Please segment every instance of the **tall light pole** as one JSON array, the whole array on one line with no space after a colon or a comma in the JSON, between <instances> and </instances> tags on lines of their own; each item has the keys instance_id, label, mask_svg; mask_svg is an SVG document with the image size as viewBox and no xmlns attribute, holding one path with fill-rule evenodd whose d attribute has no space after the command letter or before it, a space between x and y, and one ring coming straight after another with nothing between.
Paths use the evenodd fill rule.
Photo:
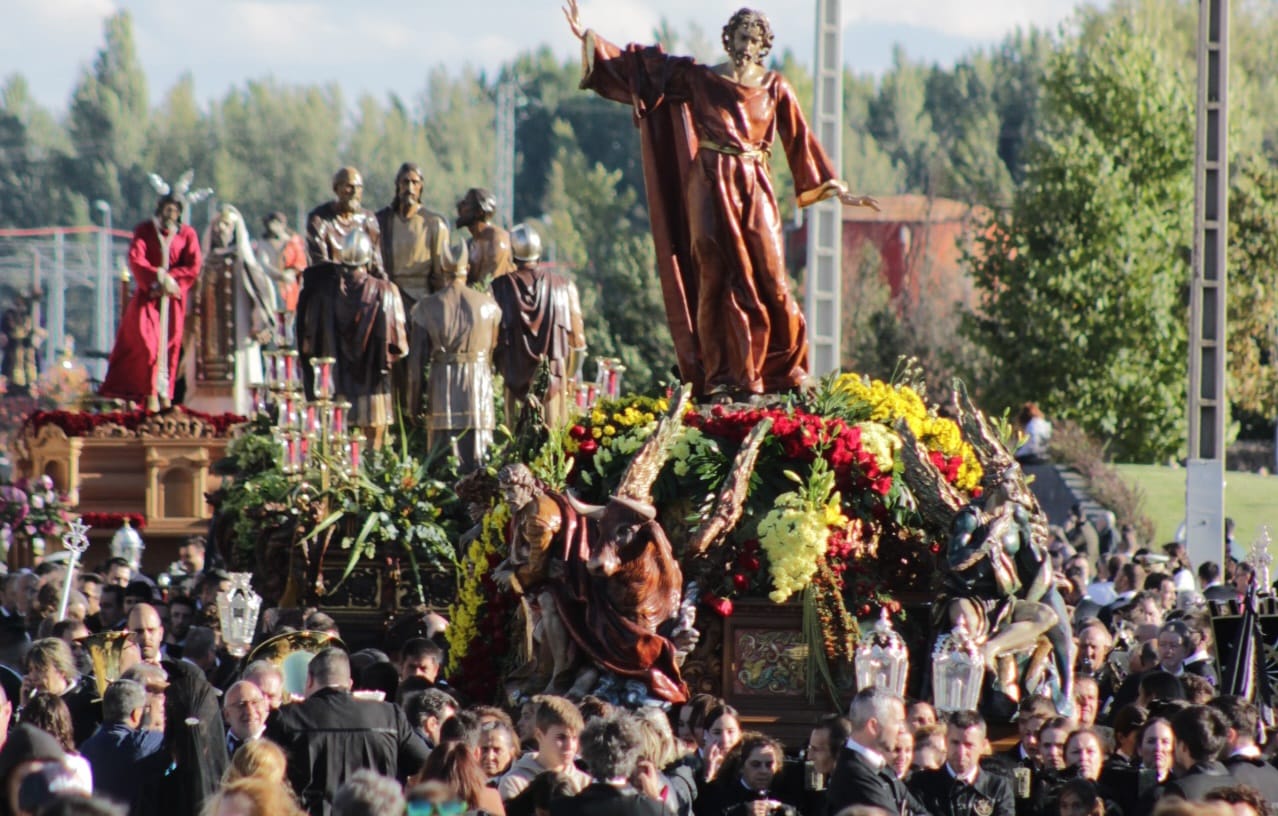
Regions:
<instances>
[{"instance_id":1,"label":"tall light pole","mask_svg":"<svg viewBox=\"0 0 1278 816\"><path fill-rule=\"evenodd\" d=\"M113 216L110 203L104 200L94 200L94 209L103 214L104 227L99 232L97 289L95 301L96 307L94 338L94 351L104 353L108 351L112 341L114 290L111 259ZM93 368L99 380L105 377L106 361L98 358L94 363Z\"/></svg>"},{"instance_id":2,"label":"tall light pole","mask_svg":"<svg viewBox=\"0 0 1278 816\"><path fill-rule=\"evenodd\" d=\"M1197 127L1196 140L1194 236L1190 307L1189 414L1186 501L1187 552L1194 564L1211 560L1222 564L1229 553L1224 551L1225 477L1225 429L1229 407L1226 391L1226 308L1228 209L1228 130L1229 0L1202 0L1199 7Z\"/></svg>"},{"instance_id":3,"label":"tall light pole","mask_svg":"<svg viewBox=\"0 0 1278 816\"><path fill-rule=\"evenodd\" d=\"M842 291L842 205L836 197L807 208L806 218L808 227L805 311L810 341L810 369L813 374L822 375L839 369L842 361L841 311ZM842 75L842 23L841 0L816 0L816 47L815 52L813 130L833 162L836 172L842 175Z\"/></svg>"}]
</instances>

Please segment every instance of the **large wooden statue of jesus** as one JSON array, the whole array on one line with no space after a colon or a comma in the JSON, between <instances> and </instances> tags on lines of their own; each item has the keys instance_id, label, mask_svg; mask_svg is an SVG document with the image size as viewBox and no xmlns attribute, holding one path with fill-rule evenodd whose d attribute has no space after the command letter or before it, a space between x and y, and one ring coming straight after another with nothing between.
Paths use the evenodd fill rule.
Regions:
<instances>
[{"instance_id":1,"label":"large wooden statue of jesus","mask_svg":"<svg viewBox=\"0 0 1278 816\"><path fill-rule=\"evenodd\" d=\"M657 47L631 45L622 49L582 26L576 0L568 0L564 11L573 34L583 42L583 88L632 107L641 134L648 203L665 303L682 378L693 385L695 394L723 400L741 400L757 394L785 392L798 386L808 373L808 341L802 312L789 290L783 259L781 222L768 163L774 142L784 151L794 179L800 207L838 196L846 205L879 208L873 198L851 194L809 129L793 89L782 76L762 66L773 39L770 23L761 12L741 8L723 28L723 43L730 59L716 66L701 65L689 58L666 55Z\"/></svg>"}]
</instances>

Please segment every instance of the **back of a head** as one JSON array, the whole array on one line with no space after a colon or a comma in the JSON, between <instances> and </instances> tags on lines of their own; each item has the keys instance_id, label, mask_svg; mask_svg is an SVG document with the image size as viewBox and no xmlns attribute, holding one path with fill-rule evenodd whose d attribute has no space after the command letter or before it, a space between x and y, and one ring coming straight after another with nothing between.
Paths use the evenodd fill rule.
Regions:
<instances>
[{"instance_id":1,"label":"back of a head","mask_svg":"<svg viewBox=\"0 0 1278 816\"><path fill-rule=\"evenodd\" d=\"M240 802L247 801L252 808L247 814L242 810L234 811L243 816L302 816L302 812L295 802L290 787L260 777L246 776L229 780L222 784L219 790L207 800L203 811L206 816L215 816L223 812L222 803L233 798Z\"/></svg>"},{"instance_id":2,"label":"back of a head","mask_svg":"<svg viewBox=\"0 0 1278 816\"><path fill-rule=\"evenodd\" d=\"M203 626L192 626L183 644L183 656L193 660L203 660L214 654L216 650L216 634L211 628Z\"/></svg>"},{"instance_id":3,"label":"back of a head","mask_svg":"<svg viewBox=\"0 0 1278 816\"><path fill-rule=\"evenodd\" d=\"M87 796L71 794L62 794L55 797L39 809L39 816L127 816L128 810L124 807L109 800L98 796Z\"/></svg>"},{"instance_id":4,"label":"back of a head","mask_svg":"<svg viewBox=\"0 0 1278 816\"><path fill-rule=\"evenodd\" d=\"M121 679L111 682L106 689L103 700L103 720L107 723L120 723L127 722L132 713L144 707L146 703L146 690L141 683L130 680Z\"/></svg>"},{"instance_id":5,"label":"back of a head","mask_svg":"<svg viewBox=\"0 0 1278 816\"><path fill-rule=\"evenodd\" d=\"M587 723L580 736L579 757L593 778L604 780L622 777L628 778L633 772L639 757L641 735L638 726L627 713L612 713L604 716L596 716Z\"/></svg>"},{"instance_id":6,"label":"back of a head","mask_svg":"<svg viewBox=\"0 0 1278 816\"><path fill-rule=\"evenodd\" d=\"M344 650L333 647L329 647L322 650L315 655L308 665L307 670L308 679L317 688L337 687L342 688L351 688L351 668L349 656Z\"/></svg>"},{"instance_id":7,"label":"back of a head","mask_svg":"<svg viewBox=\"0 0 1278 816\"><path fill-rule=\"evenodd\" d=\"M259 738L245 743L238 748L233 756L224 778L224 783L237 779L250 777L270 781L278 784L285 781L287 769L287 758L282 749L274 742L265 738Z\"/></svg>"},{"instance_id":8,"label":"back of a head","mask_svg":"<svg viewBox=\"0 0 1278 816\"><path fill-rule=\"evenodd\" d=\"M1208 761L1217 757L1227 744L1228 723L1220 712L1209 706L1192 706L1176 714L1171 721L1173 733L1177 742L1184 747L1195 763Z\"/></svg>"},{"instance_id":9,"label":"back of a head","mask_svg":"<svg viewBox=\"0 0 1278 816\"><path fill-rule=\"evenodd\" d=\"M863 730L872 719L884 722L890 718L894 706L902 704L901 698L889 691L876 687L870 687L857 692L850 703L848 716L853 732Z\"/></svg>"},{"instance_id":10,"label":"back of a head","mask_svg":"<svg viewBox=\"0 0 1278 816\"><path fill-rule=\"evenodd\" d=\"M1146 700L1185 700L1185 692L1181 679L1168 672L1160 670L1148 671L1141 679L1139 688Z\"/></svg>"},{"instance_id":11,"label":"back of a head","mask_svg":"<svg viewBox=\"0 0 1278 816\"><path fill-rule=\"evenodd\" d=\"M1257 733L1259 714L1256 706L1244 697L1233 695L1223 695L1212 700L1210 705L1223 715L1231 728L1235 730L1244 739L1253 738Z\"/></svg>"},{"instance_id":12,"label":"back of a head","mask_svg":"<svg viewBox=\"0 0 1278 816\"><path fill-rule=\"evenodd\" d=\"M401 814L405 812L406 804L400 785L393 779L382 776L371 770L364 769L354 772L337 791L334 796L330 812L331 816L387 816L391 814Z\"/></svg>"}]
</instances>

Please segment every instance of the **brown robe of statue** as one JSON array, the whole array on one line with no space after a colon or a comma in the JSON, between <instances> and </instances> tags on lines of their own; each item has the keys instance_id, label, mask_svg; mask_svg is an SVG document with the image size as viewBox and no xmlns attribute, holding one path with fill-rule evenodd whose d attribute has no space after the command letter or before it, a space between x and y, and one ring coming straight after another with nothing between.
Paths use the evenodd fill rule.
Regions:
<instances>
[{"instance_id":1,"label":"brown robe of statue","mask_svg":"<svg viewBox=\"0 0 1278 816\"><path fill-rule=\"evenodd\" d=\"M549 359L551 382L545 398L546 421L549 426L560 424L567 418L566 390L568 373L566 367L570 349L585 347L581 315L575 286L567 278L534 265L522 265L492 281L492 294L501 310L501 328L495 357L497 370L502 374L506 387L507 420L513 425L526 398L541 360Z\"/></svg>"},{"instance_id":2,"label":"brown robe of statue","mask_svg":"<svg viewBox=\"0 0 1278 816\"><path fill-rule=\"evenodd\" d=\"M697 393L761 394L785 391L799 385L808 371L808 343L804 318L790 291L784 265L781 223L768 161L774 143L785 152L801 207L836 194L837 173L808 127L793 89L777 72L767 72L759 88L740 84L689 58L668 56L655 47L628 46L624 51L590 30L583 41L586 73L580 85L614 101L632 105L641 133L648 202L666 306L681 374Z\"/></svg>"},{"instance_id":3,"label":"brown robe of statue","mask_svg":"<svg viewBox=\"0 0 1278 816\"><path fill-rule=\"evenodd\" d=\"M378 211L376 216L381 236L381 252L388 278L399 286L407 309L411 310L414 304L434 291L430 285L431 275L439 272L443 249L448 240L449 232L448 225L440 215L420 207L409 218L404 218L392 205Z\"/></svg>"}]
</instances>

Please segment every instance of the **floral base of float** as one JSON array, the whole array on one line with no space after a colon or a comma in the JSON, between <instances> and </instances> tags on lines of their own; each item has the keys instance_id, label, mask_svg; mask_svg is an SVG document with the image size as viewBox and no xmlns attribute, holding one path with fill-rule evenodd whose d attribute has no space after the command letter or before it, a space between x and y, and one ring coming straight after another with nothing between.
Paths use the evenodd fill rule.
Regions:
<instances>
[{"instance_id":1,"label":"floral base of float","mask_svg":"<svg viewBox=\"0 0 1278 816\"><path fill-rule=\"evenodd\" d=\"M951 419L923 402L922 388L903 382L889 383L843 374L828 378L815 390L753 406L690 406L651 491L658 518L680 562L685 582L699 587L697 627L703 635L680 669L692 693L709 692L744 701L782 693L828 710L842 706L853 685L850 661L863 621L887 609L924 654L933 635L926 610L939 588L938 571L957 511L998 484L999 476L1013 461L996 429L960 394ZM453 608L449 673L475 699L490 699L502 685L500 674L522 663L524 634L517 597L493 580L493 567L507 557L508 507L495 496L465 557ZM598 402L526 461L546 487L594 503L605 502L669 405L665 398L627 396ZM700 553L688 545L716 513L716 497L730 480L739 449L756 426L770 422L751 471L738 518ZM765 661L753 652L766 643L789 657L802 653L802 671L765 670L771 679L761 687L748 677ZM628 703L653 703L631 684L618 683L604 675L594 692ZM733 618L745 607L754 621L766 621L769 606L776 611L774 630L751 629L749 655ZM914 693L925 685L919 670L909 680ZM1046 525L1035 505L1031 510L1035 527Z\"/></svg>"}]
</instances>

